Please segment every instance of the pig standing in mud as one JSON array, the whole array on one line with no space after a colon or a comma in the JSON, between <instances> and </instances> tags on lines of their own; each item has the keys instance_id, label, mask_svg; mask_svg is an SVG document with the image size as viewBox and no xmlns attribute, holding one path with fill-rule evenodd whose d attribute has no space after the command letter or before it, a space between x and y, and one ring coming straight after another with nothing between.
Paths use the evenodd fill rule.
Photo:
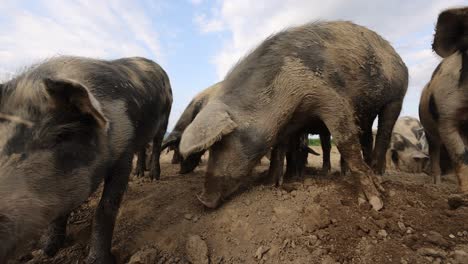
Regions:
<instances>
[{"instance_id":1,"label":"pig standing in mud","mask_svg":"<svg viewBox=\"0 0 468 264\"><path fill-rule=\"evenodd\" d=\"M463 194L460 199L466 206L468 199L468 152L466 146L468 142L468 40L467 36L468 28L468 8L460 8L447 10L440 13L437 21L433 45L433 49L443 59L433 73L430 81L423 90L419 109L421 121L425 129L428 141L431 165L431 171L435 183L440 183L441 168L441 149L446 148L459 182L459 191Z\"/></svg>"},{"instance_id":2,"label":"pig standing in mud","mask_svg":"<svg viewBox=\"0 0 468 264\"><path fill-rule=\"evenodd\" d=\"M281 186L283 182L283 178L303 177L309 153L317 156L321 155L308 146L308 134L303 134L301 135L296 135L291 137L289 141L277 144L272 150L270 157L269 177L275 180L275 186ZM323 159L322 168L322 174L327 174L331 169L331 163L330 159L331 149L331 145L330 134L327 128L322 124L319 126L314 128L314 131L308 131L314 134L320 134L320 139ZM286 170L283 175L284 159L286 156Z\"/></svg>"},{"instance_id":3,"label":"pig standing in mud","mask_svg":"<svg viewBox=\"0 0 468 264\"><path fill-rule=\"evenodd\" d=\"M424 131L420 122L416 118L410 117L401 117L396 122L393 130L391 142L387 154L387 168L412 173L417 173L426 172L429 164L429 159L428 152L424 150L427 149L427 142Z\"/></svg>"},{"instance_id":4,"label":"pig standing in mud","mask_svg":"<svg viewBox=\"0 0 468 264\"><path fill-rule=\"evenodd\" d=\"M364 127L366 157L372 149L372 121L379 114L379 129L375 151L378 172L385 161L385 156L393 126L400 112L403 98L407 88L407 68L389 43L374 32L349 22L318 22L288 29L270 37L243 59L228 73L218 94L207 104L183 133L179 148L182 156L187 157L194 153L210 149L210 154L203 193L198 198L207 207L214 208L237 189L259 160L273 145L302 131L307 131L322 121L329 130L340 152L360 184L360 200L367 199L376 211L383 207L378 179L362 158L359 127Z\"/></svg>"},{"instance_id":5,"label":"pig standing in mud","mask_svg":"<svg viewBox=\"0 0 468 264\"><path fill-rule=\"evenodd\" d=\"M222 81L207 88L195 96L186 108L180 117L171 133L164 140L161 149L162 152L166 147L174 151L173 158L173 163L178 160L180 163L180 172L178 173L184 174L192 172L196 168L200 162L201 158L205 152L205 150L195 153L183 159L180 158L179 145L182 134L189 125L195 118L200 111L206 106L210 99L210 98L214 97L222 85Z\"/></svg>"},{"instance_id":6,"label":"pig standing in mud","mask_svg":"<svg viewBox=\"0 0 468 264\"><path fill-rule=\"evenodd\" d=\"M123 195L127 186L134 153L152 140L160 145L167 124L172 102L172 94L168 77L162 68L152 61L142 58L129 58L107 61L76 57L57 57L34 66L0 87L0 188L0 263L4 262L23 241L36 235L50 223L46 235L47 239L43 249L47 255L53 255L64 245L67 219L71 211L80 205L96 190L100 183L104 181L104 187L101 199L95 213L87 263L113 263L114 259L111 253L111 243L115 221Z\"/></svg>"}]
</instances>

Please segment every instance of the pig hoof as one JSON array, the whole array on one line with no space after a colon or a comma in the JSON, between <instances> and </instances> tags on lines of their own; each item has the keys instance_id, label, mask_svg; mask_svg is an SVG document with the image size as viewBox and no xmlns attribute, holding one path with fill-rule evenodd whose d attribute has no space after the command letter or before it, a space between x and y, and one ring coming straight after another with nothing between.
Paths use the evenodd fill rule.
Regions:
<instances>
[{"instance_id":1,"label":"pig hoof","mask_svg":"<svg viewBox=\"0 0 468 264\"><path fill-rule=\"evenodd\" d=\"M149 177L152 181L156 180L160 180L160 168L159 170L156 166L156 168L151 169L149 173Z\"/></svg>"},{"instance_id":2,"label":"pig hoof","mask_svg":"<svg viewBox=\"0 0 468 264\"><path fill-rule=\"evenodd\" d=\"M467 195L463 195L455 194L457 195L453 195L449 196L448 200L448 204L450 208L450 209L454 210L460 207L464 206L468 206L468 199Z\"/></svg>"},{"instance_id":3,"label":"pig hoof","mask_svg":"<svg viewBox=\"0 0 468 264\"><path fill-rule=\"evenodd\" d=\"M101 254L93 254L88 256L85 263L88 264L114 264L116 263L116 259L115 258L110 252L107 254L105 254L101 252Z\"/></svg>"},{"instance_id":4,"label":"pig hoof","mask_svg":"<svg viewBox=\"0 0 468 264\"><path fill-rule=\"evenodd\" d=\"M134 175L139 178L144 177L144 171L142 171L138 169L136 171L135 169Z\"/></svg>"},{"instance_id":5,"label":"pig hoof","mask_svg":"<svg viewBox=\"0 0 468 264\"><path fill-rule=\"evenodd\" d=\"M48 257L52 257L56 255L56 254L62 247L64 243L64 238L56 238L53 240L48 240L42 250Z\"/></svg>"},{"instance_id":6,"label":"pig hoof","mask_svg":"<svg viewBox=\"0 0 468 264\"><path fill-rule=\"evenodd\" d=\"M218 198L212 199L208 199L202 195L197 195L197 199L206 207L212 209L214 209L218 207L220 202L220 199Z\"/></svg>"}]
</instances>

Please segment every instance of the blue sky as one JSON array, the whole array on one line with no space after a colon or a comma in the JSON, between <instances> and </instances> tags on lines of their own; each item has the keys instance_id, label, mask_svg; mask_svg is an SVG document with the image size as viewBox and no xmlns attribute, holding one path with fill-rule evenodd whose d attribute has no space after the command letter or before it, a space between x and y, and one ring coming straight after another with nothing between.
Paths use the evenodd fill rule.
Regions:
<instances>
[{"instance_id":1,"label":"blue sky","mask_svg":"<svg viewBox=\"0 0 468 264\"><path fill-rule=\"evenodd\" d=\"M154 60L163 66L170 76L174 97L174 102L169 125L170 130L179 116L194 95L203 89L220 80L233 64L267 36L286 27L320 19L329 20L350 20L375 30L392 43L406 63L410 70L410 83L402 114L416 116L420 92L440 59L430 49L434 25L438 13L445 8L468 4L468 0L396 0L392 1L370 0L331 0L327 1L305 0L181 0L163 1L137 0L133 1L117 0L110 1L76 0L70 1L48 0L0 0L0 79L7 79L23 67L49 57L59 55L75 55L109 59L130 56L143 56Z\"/></svg>"}]
</instances>

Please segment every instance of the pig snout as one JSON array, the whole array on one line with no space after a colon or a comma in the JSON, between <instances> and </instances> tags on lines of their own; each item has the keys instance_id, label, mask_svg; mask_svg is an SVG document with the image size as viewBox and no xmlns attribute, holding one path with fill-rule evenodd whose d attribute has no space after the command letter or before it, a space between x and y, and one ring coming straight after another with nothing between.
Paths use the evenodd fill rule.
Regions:
<instances>
[{"instance_id":1,"label":"pig snout","mask_svg":"<svg viewBox=\"0 0 468 264\"><path fill-rule=\"evenodd\" d=\"M52 214L52 210L46 204L30 194L15 190L16 193L12 195L7 195L2 191L3 198L0 207L0 262L5 263L8 258L20 247L20 242L26 239L24 238L37 236L39 231L46 227Z\"/></svg>"}]
</instances>

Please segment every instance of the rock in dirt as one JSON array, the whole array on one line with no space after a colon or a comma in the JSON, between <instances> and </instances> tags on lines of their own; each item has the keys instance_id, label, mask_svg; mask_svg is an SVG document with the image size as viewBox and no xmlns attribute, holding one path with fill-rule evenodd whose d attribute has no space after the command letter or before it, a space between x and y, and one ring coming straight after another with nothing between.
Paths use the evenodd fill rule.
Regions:
<instances>
[{"instance_id":1,"label":"rock in dirt","mask_svg":"<svg viewBox=\"0 0 468 264\"><path fill-rule=\"evenodd\" d=\"M128 263L129 264L145 264L156 263L159 257L159 253L157 249L153 248L145 248L135 253L130 259Z\"/></svg>"},{"instance_id":2,"label":"rock in dirt","mask_svg":"<svg viewBox=\"0 0 468 264\"><path fill-rule=\"evenodd\" d=\"M313 232L317 230L325 228L329 226L331 222L328 210L320 206L314 205L316 206L309 206L305 208L304 209L304 215L303 220L306 230L306 231Z\"/></svg>"},{"instance_id":3,"label":"rock in dirt","mask_svg":"<svg viewBox=\"0 0 468 264\"><path fill-rule=\"evenodd\" d=\"M263 255L267 253L270 249L270 247L264 246L260 246L257 250L255 254L255 257L260 260L261 259L263 258Z\"/></svg>"},{"instance_id":4,"label":"rock in dirt","mask_svg":"<svg viewBox=\"0 0 468 264\"><path fill-rule=\"evenodd\" d=\"M427 236L425 238L426 241L436 246L438 246L446 248L450 246L449 242L439 233L434 231L429 231L427 234Z\"/></svg>"},{"instance_id":5,"label":"rock in dirt","mask_svg":"<svg viewBox=\"0 0 468 264\"><path fill-rule=\"evenodd\" d=\"M336 262L331 256L327 255L328 256L323 257L321 263L322 264L335 264Z\"/></svg>"},{"instance_id":6,"label":"rock in dirt","mask_svg":"<svg viewBox=\"0 0 468 264\"><path fill-rule=\"evenodd\" d=\"M192 214L185 214L184 217L186 220L192 220L193 216Z\"/></svg>"},{"instance_id":7,"label":"rock in dirt","mask_svg":"<svg viewBox=\"0 0 468 264\"><path fill-rule=\"evenodd\" d=\"M451 257L453 259L453 263L456 264L468 264L468 253L462 250L454 250L456 251L452 252Z\"/></svg>"},{"instance_id":8,"label":"rock in dirt","mask_svg":"<svg viewBox=\"0 0 468 264\"><path fill-rule=\"evenodd\" d=\"M417 251L419 255L429 257L436 258L440 258L445 259L447 255L445 251L439 249L427 248L421 248L417 250Z\"/></svg>"},{"instance_id":9,"label":"rock in dirt","mask_svg":"<svg viewBox=\"0 0 468 264\"><path fill-rule=\"evenodd\" d=\"M189 237L186 245L186 256L188 261L193 264L209 264L208 248L206 243L201 237L197 235L194 235Z\"/></svg>"},{"instance_id":10,"label":"rock in dirt","mask_svg":"<svg viewBox=\"0 0 468 264\"><path fill-rule=\"evenodd\" d=\"M383 238L386 238L388 235L387 231L383 229L378 231L378 235Z\"/></svg>"}]
</instances>

